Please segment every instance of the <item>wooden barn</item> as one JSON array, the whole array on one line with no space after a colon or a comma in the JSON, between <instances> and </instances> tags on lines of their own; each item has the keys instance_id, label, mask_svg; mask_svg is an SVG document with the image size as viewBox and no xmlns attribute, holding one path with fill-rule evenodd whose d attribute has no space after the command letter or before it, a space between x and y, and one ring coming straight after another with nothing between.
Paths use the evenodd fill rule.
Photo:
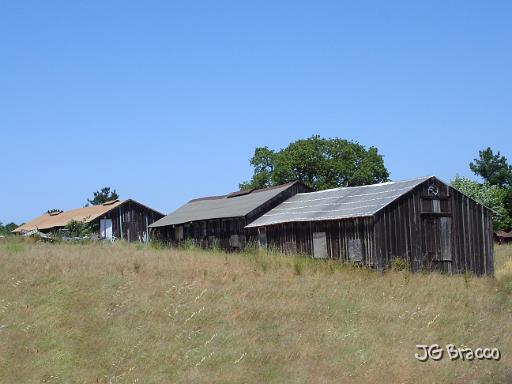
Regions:
<instances>
[{"instance_id":1,"label":"wooden barn","mask_svg":"<svg viewBox=\"0 0 512 384\"><path fill-rule=\"evenodd\" d=\"M168 244L175 245L188 240L202 247L211 247L215 245L227 250L241 249L250 241L257 241L257 230L245 229L245 226L279 204L297 193L311 191L311 189L299 182L293 182L288 184L262 189L238 191L226 195L205 197L192 200L165 217L150 225L152 237Z\"/></svg>"},{"instance_id":2,"label":"wooden barn","mask_svg":"<svg viewBox=\"0 0 512 384\"><path fill-rule=\"evenodd\" d=\"M162 213L147 207L131 199L126 200L114 200L106 202L101 205L96 205L65 211L59 211L45 214L16 228L12 233L21 234L33 231L38 231L44 233L48 233L60 231L72 220L89 222L100 238L113 239L123 239L130 242L135 241L147 241L149 238L149 225L164 216Z\"/></svg>"},{"instance_id":3,"label":"wooden barn","mask_svg":"<svg viewBox=\"0 0 512 384\"><path fill-rule=\"evenodd\" d=\"M295 195L247 226L251 229L258 229L260 246L287 252L296 252L319 258L325 258L358 263L382 270L391 267L393 258L401 258L407 261L412 271L435 270L450 273L472 272L477 275L492 275L494 270L493 255L492 211L432 176L410 180L384 183L366 186L341 188Z\"/></svg>"}]
</instances>

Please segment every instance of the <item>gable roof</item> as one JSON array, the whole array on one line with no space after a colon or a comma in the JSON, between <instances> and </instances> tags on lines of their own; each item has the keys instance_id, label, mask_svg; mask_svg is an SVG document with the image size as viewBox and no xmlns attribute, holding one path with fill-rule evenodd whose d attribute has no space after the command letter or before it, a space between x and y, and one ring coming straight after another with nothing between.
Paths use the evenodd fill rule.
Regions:
<instances>
[{"instance_id":1,"label":"gable roof","mask_svg":"<svg viewBox=\"0 0 512 384\"><path fill-rule=\"evenodd\" d=\"M63 227L72 220L90 222L104 215L114 209L130 201L141 204L131 199L125 200L116 200L108 201L100 205L94 205L86 207L74 209L56 214L57 213L44 214L20 226L11 232L15 233L23 233L37 229L39 230L59 227Z\"/></svg>"},{"instance_id":2,"label":"gable roof","mask_svg":"<svg viewBox=\"0 0 512 384\"><path fill-rule=\"evenodd\" d=\"M238 217L243 217L251 212L266 202L275 197L298 182L294 182L286 184L257 190L242 191L220 196L215 196L193 199L170 214L148 226L152 228L180 224L193 221Z\"/></svg>"},{"instance_id":3,"label":"gable roof","mask_svg":"<svg viewBox=\"0 0 512 384\"><path fill-rule=\"evenodd\" d=\"M319 221L371 216L392 202L410 191L433 176L425 177L394 182L388 182L364 186L339 188L307 193L300 193L290 198L245 227L247 228L290 222Z\"/></svg>"}]
</instances>

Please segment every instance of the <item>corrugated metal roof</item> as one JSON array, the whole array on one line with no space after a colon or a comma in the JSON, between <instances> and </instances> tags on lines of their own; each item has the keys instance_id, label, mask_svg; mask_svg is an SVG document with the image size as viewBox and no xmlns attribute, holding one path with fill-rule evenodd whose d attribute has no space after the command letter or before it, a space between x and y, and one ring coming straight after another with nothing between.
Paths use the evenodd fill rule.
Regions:
<instances>
[{"instance_id":1,"label":"corrugated metal roof","mask_svg":"<svg viewBox=\"0 0 512 384\"><path fill-rule=\"evenodd\" d=\"M290 198L251 223L246 227L256 227L289 222L318 221L371 216L398 198L430 178L430 176L415 179L393 182L389 182L364 186L339 188L307 193L300 193Z\"/></svg>"},{"instance_id":2,"label":"corrugated metal roof","mask_svg":"<svg viewBox=\"0 0 512 384\"><path fill-rule=\"evenodd\" d=\"M193 221L237 217L242 217L248 214L261 205L279 194L297 182L293 182L284 185L257 190L254 190L247 194L242 194L232 193L227 195L201 198L192 200L187 203L170 214L150 225L151 228L180 224Z\"/></svg>"}]
</instances>

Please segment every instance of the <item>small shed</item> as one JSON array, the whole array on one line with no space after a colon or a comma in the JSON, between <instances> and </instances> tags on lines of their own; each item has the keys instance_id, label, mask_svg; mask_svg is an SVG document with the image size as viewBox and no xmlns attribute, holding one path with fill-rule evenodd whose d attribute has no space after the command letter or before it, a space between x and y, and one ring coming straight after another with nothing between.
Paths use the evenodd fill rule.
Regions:
<instances>
[{"instance_id":1,"label":"small shed","mask_svg":"<svg viewBox=\"0 0 512 384\"><path fill-rule=\"evenodd\" d=\"M315 192L296 194L248 225L247 228L258 229L260 246L287 252L295 252L322 259L331 259L362 264L382 270L391 267L393 258L401 258L407 261L412 271L435 270L451 273L471 272L477 275L494 274L492 211L433 176L415 179L356 187L339 188Z\"/></svg>"},{"instance_id":2,"label":"small shed","mask_svg":"<svg viewBox=\"0 0 512 384\"><path fill-rule=\"evenodd\" d=\"M211 247L215 245L227 250L243 249L249 241L257 241L257 230L245 229L248 224L287 199L298 193L312 190L301 182L292 182L287 184L261 189L237 191L226 195L204 197L191 200L170 214L150 225L152 237L168 244L175 245L188 240L202 247Z\"/></svg>"},{"instance_id":3,"label":"small shed","mask_svg":"<svg viewBox=\"0 0 512 384\"><path fill-rule=\"evenodd\" d=\"M499 244L507 243L512 242L512 230L508 232L507 231L499 230L494 233L494 235L495 241Z\"/></svg>"},{"instance_id":4,"label":"small shed","mask_svg":"<svg viewBox=\"0 0 512 384\"><path fill-rule=\"evenodd\" d=\"M114 200L106 202L100 205L95 205L64 211L56 211L42 215L20 226L12 232L16 234L23 234L35 230L45 233L55 232L63 228L72 220L79 221L84 221L90 224L100 238L113 239L113 238L126 240L130 242L135 241L141 241L146 242L149 238L149 225L165 215L140 203L131 199L125 200Z\"/></svg>"}]
</instances>

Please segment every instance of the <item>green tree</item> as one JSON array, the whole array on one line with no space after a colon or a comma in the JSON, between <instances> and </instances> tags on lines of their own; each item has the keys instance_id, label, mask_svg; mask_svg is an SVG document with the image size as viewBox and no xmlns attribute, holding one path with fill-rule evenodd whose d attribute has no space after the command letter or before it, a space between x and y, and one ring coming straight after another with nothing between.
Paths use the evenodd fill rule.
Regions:
<instances>
[{"instance_id":1,"label":"green tree","mask_svg":"<svg viewBox=\"0 0 512 384\"><path fill-rule=\"evenodd\" d=\"M509 212L504 205L507 194L507 190L498 186L487 183L482 184L464 177L456 176L454 180L451 182L451 186L478 202L493 210L493 226L495 230L509 228L511 224L511 218Z\"/></svg>"},{"instance_id":2,"label":"green tree","mask_svg":"<svg viewBox=\"0 0 512 384\"><path fill-rule=\"evenodd\" d=\"M508 187L512 186L512 166L508 164L506 157L502 156L499 151L495 155L489 146L488 148L479 152L479 157L472 162L470 162L470 169L477 175L483 178L485 182L492 186L504 187Z\"/></svg>"},{"instance_id":3,"label":"green tree","mask_svg":"<svg viewBox=\"0 0 512 384\"><path fill-rule=\"evenodd\" d=\"M275 152L267 147L256 148L254 155L249 162L254 168L254 173L251 180L240 184L240 189L262 188L298 180L317 190L346 186L355 186L387 181L389 177L389 173L384 165L383 158L375 147L366 148L358 143L338 138L321 138L318 134L306 139L302 139L291 143L285 148Z\"/></svg>"},{"instance_id":4,"label":"green tree","mask_svg":"<svg viewBox=\"0 0 512 384\"><path fill-rule=\"evenodd\" d=\"M240 184L240 189L263 188L273 185L272 180L272 176L276 159L276 153L267 147L260 147L255 149L254 156L250 159L250 163L254 168L254 174L250 182L244 182Z\"/></svg>"},{"instance_id":5,"label":"green tree","mask_svg":"<svg viewBox=\"0 0 512 384\"><path fill-rule=\"evenodd\" d=\"M5 225L4 226L2 222L0 222L0 235L5 236L10 235L12 231L18 227L18 225L12 222Z\"/></svg>"},{"instance_id":6,"label":"green tree","mask_svg":"<svg viewBox=\"0 0 512 384\"><path fill-rule=\"evenodd\" d=\"M111 187L105 187L100 190L95 192L94 191L94 196L92 200L91 199L87 199L88 203L92 204L93 205L100 205L108 201L119 199L119 195L117 194L115 189L111 191Z\"/></svg>"}]
</instances>

